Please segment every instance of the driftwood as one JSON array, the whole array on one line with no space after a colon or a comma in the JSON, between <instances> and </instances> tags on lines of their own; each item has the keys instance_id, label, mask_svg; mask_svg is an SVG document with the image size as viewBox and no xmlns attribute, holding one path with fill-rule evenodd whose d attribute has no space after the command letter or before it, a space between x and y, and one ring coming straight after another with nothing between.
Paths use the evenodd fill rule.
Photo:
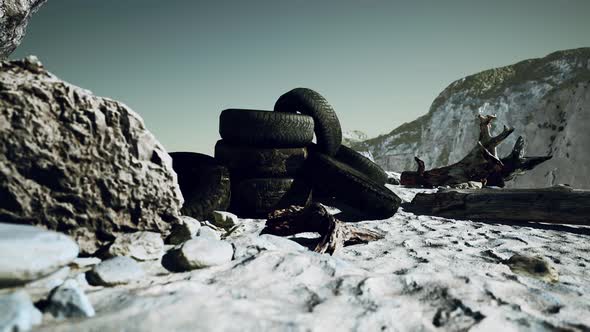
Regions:
<instances>
[{"instance_id":1,"label":"driftwood","mask_svg":"<svg viewBox=\"0 0 590 332\"><path fill-rule=\"evenodd\" d=\"M505 182L511 179L516 175L524 172L551 158L551 156L541 157L524 157L524 138L519 137L511 154L500 160L497 154L497 146L509 136L515 130L505 126L502 132L496 136L490 136L491 122L497 118L491 115L483 116L479 115L480 136L476 145L461 161L451 165L426 171L424 162L417 157L415 159L418 165L418 171L407 171L402 173L400 184L414 186L418 185L432 187L450 185L454 185L471 181L481 182L490 186L496 186L503 187Z\"/></svg>"},{"instance_id":2,"label":"driftwood","mask_svg":"<svg viewBox=\"0 0 590 332\"><path fill-rule=\"evenodd\" d=\"M265 227L260 234L269 234L281 236L289 236L301 233L310 232L316 232L320 234L320 238L315 246L314 251L320 253L327 253L331 255L344 246L377 240L382 238L382 234L341 222L332 215L319 203L314 203L306 207L295 206L275 211L268 216Z\"/></svg>"},{"instance_id":3,"label":"driftwood","mask_svg":"<svg viewBox=\"0 0 590 332\"><path fill-rule=\"evenodd\" d=\"M462 219L482 221L495 221L508 223L519 222L538 222L560 224L573 224L590 226L590 190L573 189L564 185L538 189L495 189L487 188L476 190L446 189L433 194L427 194L423 193L417 194L411 203L406 209L414 213L430 215L456 219Z\"/></svg>"},{"instance_id":4,"label":"driftwood","mask_svg":"<svg viewBox=\"0 0 590 332\"><path fill-rule=\"evenodd\" d=\"M524 157L525 143L523 136L519 136L511 153L507 157L500 159L503 165L501 170L493 173L487 177L487 186L491 186L504 187L506 181L512 180L515 176L523 173L528 170L532 169L543 162L552 158L552 156L542 156Z\"/></svg>"}]
</instances>

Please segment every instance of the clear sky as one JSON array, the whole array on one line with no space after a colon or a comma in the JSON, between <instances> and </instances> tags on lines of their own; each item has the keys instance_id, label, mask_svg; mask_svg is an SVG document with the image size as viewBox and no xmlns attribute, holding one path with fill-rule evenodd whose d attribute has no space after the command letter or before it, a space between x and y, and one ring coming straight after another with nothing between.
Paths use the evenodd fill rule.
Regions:
<instances>
[{"instance_id":1,"label":"clear sky","mask_svg":"<svg viewBox=\"0 0 590 332\"><path fill-rule=\"evenodd\" d=\"M225 108L271 109L279 95L295 87L311 87L324 95L337 111L344 130L359 129L372 137L384 133L427 112L432 100L452 81L479 71L545 55L557 50L590 46L590 0L584 0L414 0L410 1L346 0L237 0L182 1L175 0L49 0L31 20L25 40L11 58L18 58L30 54L36 54L49 70L63 79L101 95L122 101L139 113L149 128L169 151L193 151L211 153L218 136L218 114Z\"/></svg>"}]
</instances>

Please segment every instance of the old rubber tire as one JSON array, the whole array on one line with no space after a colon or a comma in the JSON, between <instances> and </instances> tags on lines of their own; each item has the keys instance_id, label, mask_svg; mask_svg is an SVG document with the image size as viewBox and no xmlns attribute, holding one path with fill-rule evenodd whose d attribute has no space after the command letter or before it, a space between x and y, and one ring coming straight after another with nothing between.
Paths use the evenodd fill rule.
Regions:
<instances>
[{"instance_id":1,"label":"old rubber tire","mask_svg":"<svg viewBox=\"0 0 590 332\"><path fill-rule=\"evenodd\" d=\"M352 207L363 213L367 218L376 219L384 219L393 216L401 204L401 199L390 190L383 185L375 182L355 169L331 157L321 153L310 153L306 169L306 173L315 191L317 190L324 195L328 195L343 203L348 206Z\"/></svg>"},{"instance_id":2,"label":"old rubber tire","mask_svg":"<svg viewBox=\"0 0 590 332\"><path fill-rule=\"evenodd\" d=\"M303 165L307 157L307 150L305 147L297 148L257 148L253 147L236 145L228 143L223 140L219 140L215 146L215 158L220 162L228 167L232 177L291 177L295 176Z\"/></svg>"},{"instance_id":3,"label":"old rubber tire","mask_svg":"<svg viewBox=\"0 0 590 332\"><path fill-rule=\"evenodd\" d=\"M333 156L337 153L342 141L342 133L340 123L334 110L328 103L325 98L315 91L307 88L296 88L280 96L274 107L274 111L280 112L299 113L308 115L312 117L314 121L316 140L320 151L328 155Z\"/></svg>"},{"instance_id":4,"label":"old rubber tire","mask_svg":"<svg viewBox=\"0 0 590 332\"><path fill-rule=\"evenodd\" d=\"M232 191L233 196L232 201L232 210L241 217L260 218L266 218L269 213L279 208L285 208L291 205L305 205L309 203L311 196L311 188L307 181L299 178L295 179L291 178L252 178L243 180L233 186Z\"/></svg>"},{"instance_id":5,"label":"old rubber tire","mask_svg":"<svg viewBox=\"0 0 590 332\"><path fill-rule=\"evenodd\" d=\"M213 210L227 210L230 203L230 178L228 169L212 157L200 153L184 152L174 152L169 154L172 158L174 170L177 174L179 186L185 201L181 210L182 214L190 216L199 220L211 219Z\"/></svg>"},{"instance_id":6,"label":"old rubber tire","mask_svg":"<svg viewBox=\"0 0 590 332\"><path fill-rule=\"evenodd\" d=\"M230 143L259 147L274 147L278 148L297 147L303 147L310 143L313 139L313 130L314 124L313 120L310 116L297 114L289 114L266 111L238 109L228 109L221 112L220 118L219 133L224 140Z\"/></svg>"},{"instance_id":7,"label":"old rubber tire","mask_svg":"<svg viewBox=\"0 0 590 332\"><path fill-rule=\"evenodd\" d=\"M388 176L382 168L378 165L366 157L362 155L356 151L345 146L341 144L341 146L336 155L335 154L335 159L348 165L370 178L374 181L382 185L388 182Z\"/></svg>"}]
</instances>

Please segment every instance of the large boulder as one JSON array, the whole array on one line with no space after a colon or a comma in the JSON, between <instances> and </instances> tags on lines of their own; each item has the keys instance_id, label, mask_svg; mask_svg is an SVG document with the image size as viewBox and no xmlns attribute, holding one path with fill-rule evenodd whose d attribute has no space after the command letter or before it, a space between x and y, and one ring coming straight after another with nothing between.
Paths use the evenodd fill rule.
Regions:
<instances>
[{"instance_id":1,"label":"large boulder","mask_svg":"<svg viewBox=\"0 0 590 332\"><path fill-rule=\"evenodd\" d=\"M45 0L5 0L0 2L0 59L8 57L22 41L25 33L29 17L36 11L47 1Z\"/></svg>"},{"instance_id":2,"label":"large boulder","mask_svg":"<svg viewBox=\"0 0 590 332\"><path fill-rule=\"evenodd\" d=\"M162 146L145 127L141 118L126 106L113 100L94 96L91 92L66 83L45 70L35 56L22 60L0 62L0 220L6 222L35 224L70 234L77 240L83 252L92 252L105 242L112 241L121 232L148 231L164 233L169 230L171 222L177 222L183 201L171 163L171 159Z\"/></svg>"},{"instance_id":3,"label":"large boulder","mask_svg":"<svg viewBox=\"0 0 590 332\"><path fill-rule=\"evenodd\" d=\"M494 134L500 133L503 124L515 128L515 132L498 148L499 157L504 157L511 151L519 135L524 136L528 144L526 154L531 156L553 155L552 159L508 183L511 187L546 187L564 183L581 188L590 188L589 168L590 154L587 146L590 141L590 133L587 129L587 124L590 120L590 47L556 52L543 58L527 60L509 66L487 70L458 80L449 85L434 101L427 114L409 123L404 124L386 135L360 142L349 143L356 149L372 155L377 163L387 170L398 172L417 169L413 156L419 156L425 163L427 169L449 165L462 159L475 145L479 132L477 114L496 114L498 118L493 126Z\"/></svg>"}]
</instances>

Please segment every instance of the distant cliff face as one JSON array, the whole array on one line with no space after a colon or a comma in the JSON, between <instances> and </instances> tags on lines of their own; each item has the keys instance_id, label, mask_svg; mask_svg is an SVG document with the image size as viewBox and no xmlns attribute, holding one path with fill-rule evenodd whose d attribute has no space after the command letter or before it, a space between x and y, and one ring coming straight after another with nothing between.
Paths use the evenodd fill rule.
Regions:
<instances>
[{"instance_id":1,"label":"distant cliff face","mask_svg":"<svg viewBox=\"0 0 590 332\"><path fill-rule=\"evenodd\" d=\"M416 166L413 157L418 156L425 161L427 169L442 166L459 161L474 145L478 136L477 114L496 114L498 118L492 132L498 134L504 124L515 128L515 132L498 148L499 157L504 157L509 153L519 135L523 135L527 142L526 154L530 156L552 154L554 158L515 180L508 186L529 187L545 186L561 183L567 183L575 187L590 188L590 47L552 53L544 58L526 60L513 65L489 70L453 82L435 99L428 113L412 122L404 124L386 135L350 144L356 150L369 152L378 164L390 171L416 170Z\"/></svg>"}]
</instances>

